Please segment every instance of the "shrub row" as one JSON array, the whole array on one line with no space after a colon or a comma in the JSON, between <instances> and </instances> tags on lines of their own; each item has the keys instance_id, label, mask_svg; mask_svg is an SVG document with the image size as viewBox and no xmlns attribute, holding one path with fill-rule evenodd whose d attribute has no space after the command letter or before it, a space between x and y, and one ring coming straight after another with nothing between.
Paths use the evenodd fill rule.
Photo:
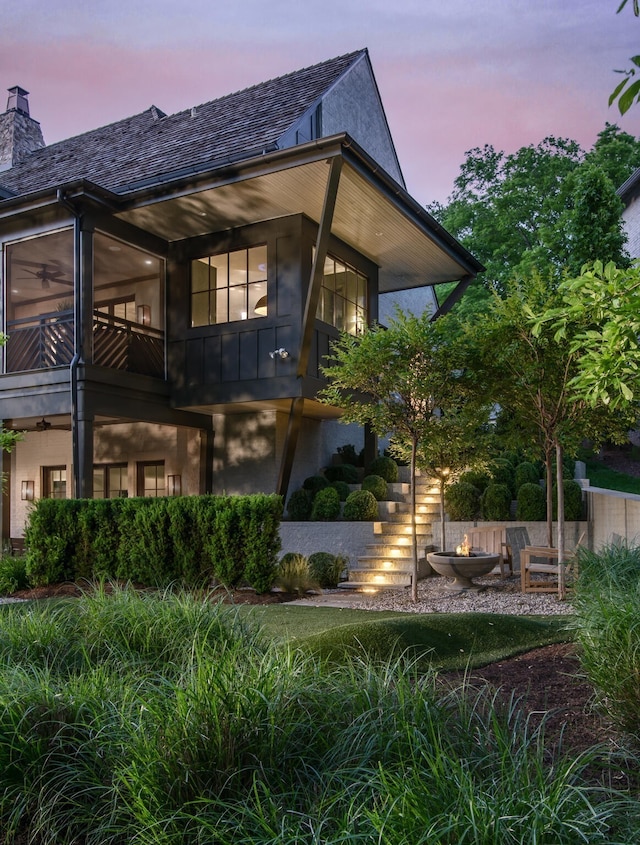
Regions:
<instances>
[{"instance_id":1,"label":"shrub row","mask_svg":"<svg viewBox=\"0 0 640 845\"><path fill-rule=\"evenodd\" d=\"M445 493L445 508L452 521L471 521L479 518L492 521L505 521L511 519L511 507L512 495L510 486L504 483L488 483L481 492L477 486L467 480L461 480L449 486ZM544 521L546 517L546 492L538 483L522 483L518 491L516 509L516 519L522 521ZM565 500L565 520L571 521L579 520L582 515L582 490L578 483L567 478L563 483ZM554 509L553 517L556 518L557 502L556 487L553 491ZM471 473L465 473L464 479L471 477Z\"/></svg>"},{"instance_id":2,"label":"shrub row","mask_svg":"<svg viewBox=\"0 0 640 845\"><path fill-rule=\"evenodd\" d=\"M202 586L214 578L229 588L245 582L261 593L270 590L276 574L282 501L279 496L253 495L249 496L205 496L88 500L73 499L67 500L41 499L35 504L26 530L28 575L31 584L38 585L83 579L110 578L157 586L179 583L188 586Z\"/></svg>"}]
</instances>

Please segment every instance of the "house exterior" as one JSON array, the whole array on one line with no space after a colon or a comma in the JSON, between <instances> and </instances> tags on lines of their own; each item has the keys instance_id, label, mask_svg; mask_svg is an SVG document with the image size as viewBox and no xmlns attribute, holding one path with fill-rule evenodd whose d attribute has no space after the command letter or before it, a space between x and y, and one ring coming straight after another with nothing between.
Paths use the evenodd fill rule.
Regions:
<instances>
[{"instance_id":1,"label":"house exterior","mask_svg":"<svg viewBox=\"0 0 640 845\"><path fill-rule=\"evenodd\" d=\"M26 432L13 454L4 456L3 537L20 535L33 498L288 491L327 462L336 444L350 442L347 432L335 433L340 410L321 405L315 398L324 381L319 367L340 329L355 333L388 313L396 296L414 309L435 308L433 284L459 281L444 310L458 298L482 267L407 193L366 49L337 58L170 116L156 108L47 147L38 123L30 115L27 91L11 87L6 111L0 115L0 223L2 328L7 336L0 373L0 415L5 427Z\"/></svg>"},{"instance_id":2,"label":"house exterior","mask_svg":"<svg viewBox=\"0 0 640 845\"><path fill-rule=\"evenodd\" d=\"M638 169L618 188L617 192L624 204L622 215L623 228L627 236L627 251L632 258L640 258L640 169Z\"/></svg>"}]
</instances>

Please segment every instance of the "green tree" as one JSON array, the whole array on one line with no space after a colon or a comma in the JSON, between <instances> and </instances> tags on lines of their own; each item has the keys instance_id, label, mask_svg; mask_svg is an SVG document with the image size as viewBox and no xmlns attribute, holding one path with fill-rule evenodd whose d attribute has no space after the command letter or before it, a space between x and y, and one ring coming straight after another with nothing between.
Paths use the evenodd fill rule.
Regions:
<instances>
[{"instance_id":1,"label":"green tree","mask_svg":"<svg viewBox=\"0 0 640 845\"><path fill-rule=\"evenodd\" d=\"M387 328L373 327L357 338L345 333L333 344L328 367L323 368L330 385L320 393L323 402L343 409L342 421L369 424L378 436L390 435L391 447L395 454L408 457L410 465L412 525L412 598L417 601L417 568L416 497L415 486L416 468L421 464L438 469L441 491L449 478L444 470L458 461L463 442L473 443L476 432L486 416L486 409L475 402L473 386L465 369L466 349L461 333L449 315L431 323L427 315L416 317L398 312Z\"/></svg>"},{"instance_id":2,"label":"green tree","mask_svg":"<svg viewBox=\"0 0 640 845\"><path fill-rule=\"evenodd\" d=\"M622 205L615 189L640 165L640 142L615 126L607 125L587 155L574 141L552 137L508 155L488 145L468 152L447 206L431 206L431 211L447 229L487 266L482 285L503 294L510 278L528 275L535 271L552 272L559 278L568 269L573 274L583 263L597 259L622 263L626 259L620 217ZM461 315L477 313L487 307L488 297L477 284L463 298L455 310Z\"/></svg>"},{"instance_id":3,"label":"green tree","mask_svg":"<svg viewBox=\"0 0 640 845\"><path fill-rule=\"evenodd\" d=\"M541 335L552 329L556 343L565 345L577 359L577 369L569 383L574 397L594 407L604 405L623 415L636 416L640 403L640 264L621 269L611 262L605 265L598 261L592 265L583 267L579 277L564 279L559 288L560 303L550 303L548 308L538 315L535 326L536 335Z\"/></svg>"},{"instance_id":4,"label":"green tree","mask_svg":"<svg viewBox=\"0 0 640 845\"><path fill-rule=\"evenodd\" d=\"M640 101L640 80L634 78L640 65L640 56L636 55L631 58L632 67L625 70L619 70L615 72L624 74L625 78L619 83L609 97L609 103L610 107L617 100L618 107L621 115L625 114L632 105ZM633 13L637 18L640 14L640 4L639 0L633 0ZM627 0L622 0L617 10L618 14L627 4Z\"/></svg>"},{"instance_id":5,"label":"green tree","mask_svg":"<svg viewBox=\"0 0 640 845\"><path fill-rule=\"evenodd\" d=\"M564 323L564 336L551 321L542 319L551 310L555 313L563 298L552 278L533 274L510 284L503 299L495 295L490 311L472 329L483 352L480 361L480 380L485 383L485 390L500 406L510 419L511 430L519 433L522 445L530 447L534 442L544 457L547 495L547 543L553 546L553 467L555 462L557 494L558 546L561 555L564 545L564 497L562 479L562 466L564 453L574 456L583 439L588 438L597 443L606 437L619 437L628 430L629 417L614 413L600 402L591 403L576 396L573 386L578 370L579 353L572 341L583 329L582 315Z\"/></svg>"}]
</instances>

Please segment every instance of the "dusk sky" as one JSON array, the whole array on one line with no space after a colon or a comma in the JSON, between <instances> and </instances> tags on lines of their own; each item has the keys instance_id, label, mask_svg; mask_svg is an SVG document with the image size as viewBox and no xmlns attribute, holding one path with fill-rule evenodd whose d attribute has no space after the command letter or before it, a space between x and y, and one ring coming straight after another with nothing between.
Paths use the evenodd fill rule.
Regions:
<instances>
[{"instance_id":1,"label":"dusk sky","mask_svg":"<svg viewBox=\"0 0 640 845\"><path fill-rule=\"evenodd\" d=\"M640 22L628 7L616 15L620 0L317 0L223 0L95 0L86 4L69 0L22 0L4 5L0 35L0 92L16 84L28 89L32 117L39 121L48 144L137 113L154 104L169 114L259 82L367 46L409 191L422 204L448 198L466 150L488 143L509 153L551 135L576 139L588 150L607 120L633 134L640 135L640 105L623 117L607 105L608 94L621 78L612 70L627 67L629 57L640 52Z\"/></svg>"}]
</instances>

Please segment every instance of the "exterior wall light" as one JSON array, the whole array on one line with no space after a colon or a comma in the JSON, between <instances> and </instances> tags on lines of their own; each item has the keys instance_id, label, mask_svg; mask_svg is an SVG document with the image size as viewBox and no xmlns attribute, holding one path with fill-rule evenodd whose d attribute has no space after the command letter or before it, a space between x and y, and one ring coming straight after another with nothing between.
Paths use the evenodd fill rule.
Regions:
<instances>
[{"instance_id":1,"label":"exterior wall light","mask_svg":"<svg viewBox=\"0 0 640 845\"><path fill-rule=\"evenodd\" d=\"M274 360L277 356L281 359L285 359L289 357L289 352L284 348L280 348L268 353L270 358Z\"/></svg>"},{"instance_id":2,"label":"exterior wall light","mask_svg":"<svg viewBox=\"0 0 640 845\"><path fill-rule=\"evenodd\" d=\"M21 499L24 501L34 501L34 480L23 480L21 483Z\"/></svg>"}]
</instances>

